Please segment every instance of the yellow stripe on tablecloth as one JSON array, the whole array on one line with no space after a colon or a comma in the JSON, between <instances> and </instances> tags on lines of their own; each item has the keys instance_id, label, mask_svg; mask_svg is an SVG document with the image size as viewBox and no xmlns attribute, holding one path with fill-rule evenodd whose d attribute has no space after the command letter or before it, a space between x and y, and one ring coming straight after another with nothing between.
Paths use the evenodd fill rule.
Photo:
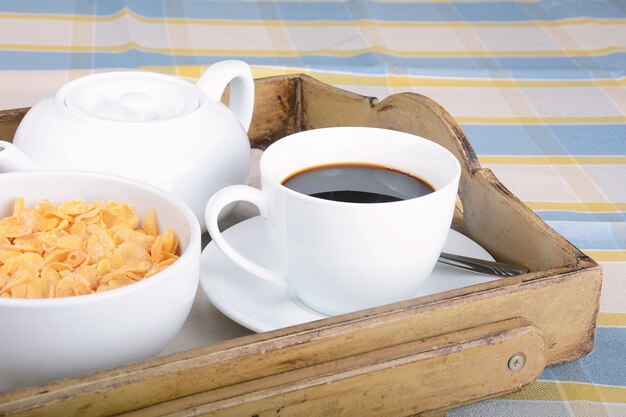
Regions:
<instances>
[{"instance_id":1,"label":"yellow stripe on tablecloth","mask_svg":"<svg viewBox=\"0 0 626 417\"><path fill-rule=\"evenodd\" d=\"M595 402L626 403L626 387L591 384L590 383L553 381L536 381L519 392L507 395L501 398L520 400L559 401L586 401Z\"/></svg>"},{"instance_id":2,"label":"yellow stripe on tablecloth","mask_svg":"<svg viewBox=\"0 0 626 417\"><path fill-rule=\"evenodd\" d=\"M179 17L152 17L142 16L124 7L119 11L111 15L101 16L74 14L26 13L5 12L0 14L0 19L60 20L65 21L107 22L125 18L131 18L141 22L157 24L206 25L255 26L291 26L314 27L345 26L369 26L412 27L430 28L443 27L447 28L452 27L472 28L491 27L546 27L593 24L602 25L621 25L626 24L626 19L594 18L585 17L569 18L547 21L530 20L526 21L479 21L475 22L459 21L418 22L412 21L388 21L371 19L349 20L344 21L334 20L317 20L307 21L285 20L277 21L193 18Z\"/></svg>"},{"instance_id":3,"label":"yellow stripe on tablecloth","mask_svg":"<svg viewBox=\"0 0 626 417\"><path fill-rule=\"evenodd\" d=\"M525 204L533 210L560 210L567 211L590 212L607 212L626 211L626 203L614 202L560 202L524 201Z\"/></svg>"},{"instance_id":4,"label":"yellow stripe on tablecloth","mask_svg":"<svg viewBox=\"0 0 626 417\"><path fill-rule=\"evenodd\" d=\"M604 312L600 312L598 316L598 320L597 322L598 326L611 327L626 327L626 313L618 313Z\"/></svg>"},{"instance_id":5,"label":"yellow stripe on tablecloth","mask_svg":"<svg viewBox=\"0 0 626 417\"><path fill-rule=\"evenodd\" d=\"M367 48L347 49L331 49L323 48L319 49L303 50L218 49L208 48L159 48L144 46L134 42L127 42L122 44L105 46L83 45L70 45L8 44L0 44L0 49L8 50L60 52L123 52L134 49L171 55L211 55L234 56L260 56L293 57L312 55L320 55L346 57L369 53L380 53L403 57L473 58L488 57L555 57L598 56L621 52L626 52L626 47L614 46L599 48L582 49L528 50L477 50L473 51L461 50L451 51L431 50L395 50L381 46L373 45Z\"/></svg>"},{"instance_id":6,"label":"yellow stripe on tablecloth","mask_svg":"<svg viewBox=\"0 0 626 417\"><path fill-rule=\"evenodd\" d=\"M583 250L583 252L594 260L598 262L626 262L626 250Z\"/></svg>"},{"instance_id":7,"label":"yellow stripe on tablecloth","mask_svg":"<svg viewBox=\"0 0 626 417\"><path fill-rule=\"evenodd\" d=\"M499 88L546 88L617 87L626 86L626 77L611 79L603 78L563 80L521 79L475 78L461 78L433 77L402 75L363 75L321 72L317 71L311 71L307 73L327 83L349 85L368 86L411 87L446 87L457 88L462 87ZM301 73L302 69L295 69L286 73Z\"/></svg>"},{"instance_id":8,"label":"yellow stripe on tablecloth","mask_svg":"<svg viewBox=\"0 0 626 417\"><path fill-rule=\"evenodd\" d=\"M483 155L479 157L480 163L489 164L524 164L539 165L543 164L556 165L605 165L622 164L626 165L626 156L572 156L566 155L544 156L489 155Z\"/></svg>"},{"instance_id":9,"label":"yellow stripe on tablecloth","mask_svg":"<svg viewBox=\"0 0 626 417\"><path fill-rule=\"evenodd\" d=\"M304 73L310 75L323 82L334 85L378 86L395 87L447 87L454 88L465 87L498 88L581 88L613 87L626 86L626 77L612 79L608 78L561 80L529 79L464 78L399 75L372 75L319 71L302 68L285 68L254 66L252 68L254 77L259 78L280 75L292 75ZM143 69L197 79L208 65L190 65L188 66L142 66Z\"/></svg>"}]
</instances>

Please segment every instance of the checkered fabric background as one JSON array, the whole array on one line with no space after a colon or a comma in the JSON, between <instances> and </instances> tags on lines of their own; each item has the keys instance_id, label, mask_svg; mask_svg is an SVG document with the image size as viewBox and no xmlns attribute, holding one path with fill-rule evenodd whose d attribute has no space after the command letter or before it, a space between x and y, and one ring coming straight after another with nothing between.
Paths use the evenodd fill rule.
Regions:
<instances>
[{"instance_id":1,"label":"checkered fabric background","mask_svg":"<svg viewBox=\"0 0 626 417\"><path fill-rule=\"evenodd\" d=\"M546 369L537 382L517 394L456 409L448 416L554 416L626 416L626 1L537 0L472 2L464 0L402 1L324 1L94 0L20 1L0 0L0 109L31 106L72 79L89 73L121 68L140 68L166 73L194 80L209 64L232 57L251 63L255 77L303 72L344 89L381 98L398 92L411 91L427 95L443 105L459 121L474 147L483 166L491 168L501 181L551 226L603 266L604 280L595 350L587 358Z\"/></svg>"}]
</instances>

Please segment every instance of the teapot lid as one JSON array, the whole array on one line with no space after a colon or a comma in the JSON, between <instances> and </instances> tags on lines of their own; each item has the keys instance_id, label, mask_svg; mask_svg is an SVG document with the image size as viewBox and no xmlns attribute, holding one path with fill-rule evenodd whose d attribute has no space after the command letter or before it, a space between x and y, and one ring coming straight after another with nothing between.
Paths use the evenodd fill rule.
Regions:
<instances>
[{"instance_id":1,"label":"teapot lid","mask_svg":"<svg viewBox=\"0 0 626 417\"><path fill-rule=\"evenodd\" d=\"M77 79L65 85L56 95L55 100L77 114L85 116L113 121L130 122L149 122L165 120L180 117L193 112L200 106L201 100L197 87L185 81L166 75L139 71L135 72L113 72L91 75Z\"/></svg>"}]
</instances>

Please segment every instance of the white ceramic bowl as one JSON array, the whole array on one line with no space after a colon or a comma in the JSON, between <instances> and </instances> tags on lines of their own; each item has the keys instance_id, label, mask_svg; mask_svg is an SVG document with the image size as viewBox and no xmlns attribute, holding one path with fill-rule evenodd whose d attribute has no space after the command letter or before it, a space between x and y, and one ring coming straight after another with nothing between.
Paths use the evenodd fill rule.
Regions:
<instances>
[{"instance_id":1,"label":"white ceramic bowl","mask_svg":"<svg viewBox=\"0 0 626 417\"><path fill-rule=\"evenodd\" d=\"M181 257L164 270L146 279L124 287L96 294L52 299L22 299L0 298L0 392L111 367L158 355L175 336L187 318L193 302L199 278L200 228L197 219L188 207L181 201L152 186L129 179L100 174L66 171L38 171L0 174L0 218L10 214L16 197L25 197L27 207L44 198L56 203L74 199L93 200L112 200L131 203L143 219L149 208L155 208L160 232L171 226L180 241Z\"/></svg>"}]
</instances>

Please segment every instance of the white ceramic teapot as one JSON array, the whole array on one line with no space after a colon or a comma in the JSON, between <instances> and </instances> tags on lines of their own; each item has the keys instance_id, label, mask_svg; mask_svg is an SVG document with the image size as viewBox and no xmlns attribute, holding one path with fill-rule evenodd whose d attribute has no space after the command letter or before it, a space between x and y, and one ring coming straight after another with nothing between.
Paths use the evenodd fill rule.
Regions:
<instances>
[{"instance_id":1,"label":"white ceramic teapot","mask_svg":"<svg viewBox=\"0 0 626 417\"><path fill-rule=\"evenodd\" d=\"M55 94L32 107L19 125L12 144L0 140L0 172L39 169L71 169L109 173L140 180L157 186L176 195L190 206L205 230L203 217L205 205L212 194L224 186L246 182L250 165L250 146L247 135L252 116L254 100L254 84L249 65L240 61L221 61L208 68L195 85L171 76L148 72L132 71L94 74L69 82ZM222 92L230 82L230 108L221 103Z\"/></svg>"}]
</instances>

